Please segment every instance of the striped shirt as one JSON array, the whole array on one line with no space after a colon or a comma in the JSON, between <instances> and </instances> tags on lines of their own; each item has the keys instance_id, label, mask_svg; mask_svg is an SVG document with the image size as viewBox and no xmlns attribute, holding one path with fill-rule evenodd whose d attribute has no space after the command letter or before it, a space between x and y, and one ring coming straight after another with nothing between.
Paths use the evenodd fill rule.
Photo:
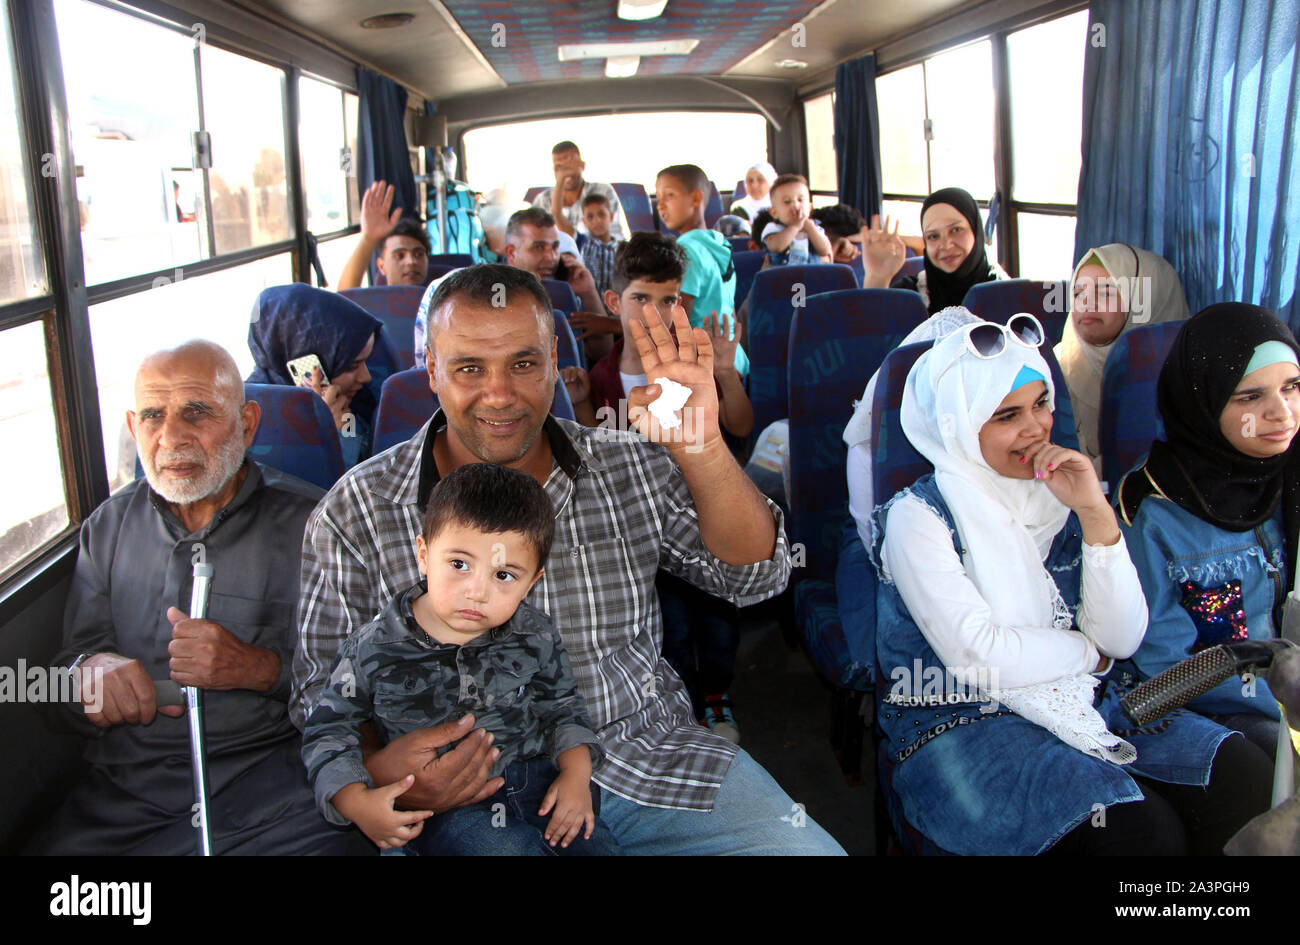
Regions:
<instances>
[{"instance_id":1,"label":"striped shirt","mask_svg":"<svg viewBox=\"0 0 1300 945\"><path fill-rule=\"evenodd\" d=\"M685 687L661 656L663 630L654 577L660 567L711 593L744 607L780 593L789 579L790 559L780 511L769 503L777 525L777 547L770 560L737 567L719 561L702 544L698 515L681 470L665 449L635 434L548 418L545 427L555 461L545 489L557 512L555 541L543 575L527 601L552 617L562 637L606 758L594 780L604 789L635 802L656 807L708 811L737 748L695 722ZM369 622L391 598L419 580L415 549L422 507L439 475L432 456L433 440L446 426L441 410L413 438L349 470L313 512L304 539L299 641L293 667L292 717L299 727L316 703L342 640Z\"/></svg>"},{"instance_id":2,"label":"striped shirt","mask_svg":"<svg viewBox=\"0 0 1300 945\"><path fill-rule=\"evenodd\" d=\"M598 293L602 299L605 291L611 287L616 252L621 243L613 239L603 243L588 236L582 250L583 262L591 273Z\"/></svg>"}]
</instances>

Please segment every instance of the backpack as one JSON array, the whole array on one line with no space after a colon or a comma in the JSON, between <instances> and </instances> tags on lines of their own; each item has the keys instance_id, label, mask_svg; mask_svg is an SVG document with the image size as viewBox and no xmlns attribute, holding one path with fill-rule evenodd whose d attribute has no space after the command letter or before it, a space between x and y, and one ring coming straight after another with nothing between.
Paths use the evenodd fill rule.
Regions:
<instances>
[{"instance_id":1,"label":"backpack","mask_svg":"<svg viewBox=\"0 0 1300 945\"><path fill-rule=\"evenodd\" d=\"M485 236L477 208L477 195L463 182L449 180L445 187L447 240L444 247L439 230L436 188L431 188L426 210L427 228L430 237L432 254L461 253L471 255L476 262L483 262L481 251Z\"/></svg>"}]
</instances>

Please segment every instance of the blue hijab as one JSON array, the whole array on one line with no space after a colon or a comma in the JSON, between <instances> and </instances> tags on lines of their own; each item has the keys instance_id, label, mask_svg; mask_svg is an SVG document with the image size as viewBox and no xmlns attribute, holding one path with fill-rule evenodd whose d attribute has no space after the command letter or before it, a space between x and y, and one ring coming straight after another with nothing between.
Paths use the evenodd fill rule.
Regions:
<instances>
[{"instance_id":1,"label":"blue hijab","mask_svg":"<svg viewBox=\"0 0 1300 945\"><path fill-rule=\"evenodd\" d=\"M255 319L250 324L248 343L257 367L247 378L247 382L293 386L286 362L310 354L318 355L328 378L332 379L345 372L373 336L378 346L381 322L346 297L299 283L266 288L258 296ZM358 392L351 404L353 412L369 424L378 401L371 383Z\"/></svg>"}]
</instances>

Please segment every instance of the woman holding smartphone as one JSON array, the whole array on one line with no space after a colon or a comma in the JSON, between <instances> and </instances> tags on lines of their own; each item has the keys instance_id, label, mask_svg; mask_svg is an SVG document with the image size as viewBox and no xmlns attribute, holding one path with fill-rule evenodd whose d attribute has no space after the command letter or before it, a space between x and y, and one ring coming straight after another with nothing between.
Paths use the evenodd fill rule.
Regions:
<instances>
[{"instance_id":1,"label":"woman holding smartphone","mask_svg":"<svg viewBox=\"0 0 1300 945\"><path fill-rule=\"evenodd\" d=\"M369 456L374 410L378 404L367 363L377 343L381 322L345 297L298 283L265 289L260 293L249 331L249 347L257 366L247 382L304 386L319 394L329 408L338 430L346 468Z\"/></svg>"}]
</instances>

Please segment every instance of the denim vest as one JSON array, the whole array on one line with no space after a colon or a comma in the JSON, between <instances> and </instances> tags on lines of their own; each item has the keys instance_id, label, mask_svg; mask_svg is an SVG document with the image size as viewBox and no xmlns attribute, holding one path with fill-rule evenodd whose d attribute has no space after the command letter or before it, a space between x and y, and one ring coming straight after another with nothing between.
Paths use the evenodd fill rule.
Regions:
<instances>
[{"instance_id":1,"label":"denim vest","mask_svg":"<svg viewBox=\"0 0 1300 945\"><path fill-rule=\"evenodd\" d=\"M1007 714L1008 710L990 704L983 691L996 686L996 680L983 677L974 685L961 683L948 672L911 617L895 585L882 577L877 595L877 662L885 682L877 686L878 718L887 738L891 758L896 764L904 761L925 743L955 728ZM1081 572L1082 535L1079 520L1072 512L1062 530L1057 534L1045 563L1072 615L1078 610ZM940 516L948 528L959 557L965 553L952 516L931 473L876 511L876 541L873 557L879 563L889 508L904 495L911 494Z\"/></svg>"},{"instance_id":2,"label":"denim vest","mask_svg":"<svg viewBox=\"0 0 1300 945\"><path fill-rule=\"evenodd\" d=\"M1273 609L1285 596L1285 555L1280 511L1256 529L1242 532L1223 531L1171 501L1153 493L1142 501L1131 526L1120 523L1148 603L1150 615L1147 633L1132 659L1143 676L1154 676L1202 649L1236 640L1267 640L1277 638ZM1210 715L1251 714L1280 719L1277 703L1263 678L1247 680L1232 678L1189 703L1190 709ZM1140 467L1128 475L1141 475Z\"/></svg>"},{"instance_id":3,"label":"denim vest","mask_svg":"<svg viewBox=\"0 0 1300 945\"><path fill-rule=\"evenodd\" d=\"M1217 747L1230 733L1220 725L1181 709L1143 728L1135 728L1120 707L1120 698L1137 683L1137 671L1131 662L1118 663L1098 687L1094 704L1112 732L1131 743L1139 755L1134 763L1119 767L1072 748L1046 729L987 701L947 701L969 697L969 688L956 686L912 619L895 586L881 577L877 592L877 719L889 743L890 783L909 824L941 848L959 854L1027 855L1040 853L1082 822L1104 823L1104 808L1144 797L1134 776L1188 785L1207 785ZM1082 532L1077 517L1072 514L1054 540L1045 563L1070 613L1078 613L1082 572ZM958 555L963 549L951 514L931 474L877 510L874 560L878 566L890 506L902 496L911 494L940 516L950 530ZM920 674L922 682L915 697L899 691Z\"/></svg>"}]
</instances>

